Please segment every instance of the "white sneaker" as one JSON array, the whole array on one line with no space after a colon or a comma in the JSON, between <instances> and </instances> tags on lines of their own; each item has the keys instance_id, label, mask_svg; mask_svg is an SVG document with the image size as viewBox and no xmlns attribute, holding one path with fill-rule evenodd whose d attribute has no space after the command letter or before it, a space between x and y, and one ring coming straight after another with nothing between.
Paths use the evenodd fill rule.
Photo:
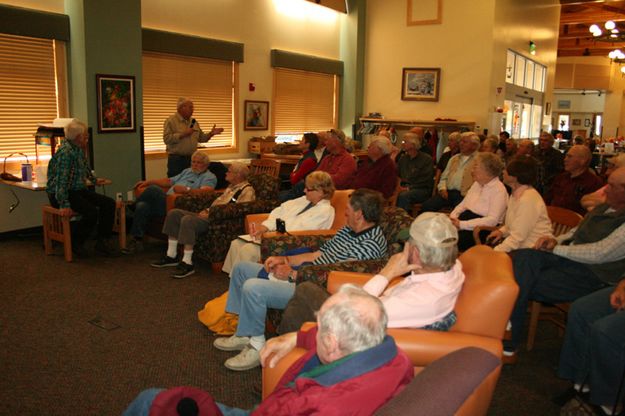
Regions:
<instances>
[{"instance_id":1,"label":"white sneaker","mask_svg":"<svg viewBox=\"0 0 625 416\"><path fill-rule=\"evenodd\" d=\"M214 341L213 345L218 349L224 351L238 351L243 350L245 346L249 344L250 338L248 337L239 337L235 335L230 337L226 337L218 338Z\"/></svg>"},{"instance_id":2,"label":"white sneaker","mask_svg":"<svg viewBox=\"0 0 625 416\"><path fill-rule=\"evenodd\" d=\"M249 345L247 345L239 354L225 361L225 367L231 370L236 371L244 371L260 366L260 355L258 350Z\"/></svg>"}]
</instances>

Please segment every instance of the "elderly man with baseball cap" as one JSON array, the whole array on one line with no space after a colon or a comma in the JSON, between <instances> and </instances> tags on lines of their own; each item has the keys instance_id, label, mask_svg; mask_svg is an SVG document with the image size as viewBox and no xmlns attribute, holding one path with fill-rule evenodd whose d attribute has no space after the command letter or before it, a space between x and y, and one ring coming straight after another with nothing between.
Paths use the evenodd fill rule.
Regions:
<instances>
[{"instance_id":1,"label":"elderly man with baseball cap","mask_svg":"<svg viewBox=\"0 0 625 416\"><path fill-rule=\"evenodd\" d=\"M417 217L410 227L409 238L402 252L392 256L384 268L364 285L364 290L370 294L380 298L388 315L388 328L419 328L439 330L447 330L456 322L454 307L465 278L458 256L458 232L446 215L438 213L424 213ZM303 322L314 320L314 313L330 295L322 287L310 282L306 282L297 286L294 297L290 300L285 311L278 332L283 333L299 328ZM390 288L386 288L393 278L409 273L402 282Z\"/></svg>"}]
</instances>

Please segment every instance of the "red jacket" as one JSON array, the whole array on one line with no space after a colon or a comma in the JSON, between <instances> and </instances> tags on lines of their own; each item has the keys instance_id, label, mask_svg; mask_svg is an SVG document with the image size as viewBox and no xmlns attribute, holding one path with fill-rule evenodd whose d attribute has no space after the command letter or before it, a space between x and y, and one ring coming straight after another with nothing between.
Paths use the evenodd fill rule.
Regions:
<instances>
[{"instance_id":1,"label":"red jacket","mask_svg":"<svg viewBox=\"0 0 625 416\"><path fill-rule=\"evenodd\" d=\"M413 366L408 357L396 345L393 339L387 336L382 344L372 348L355 354L324 374L311 378L304 375L297 377L301 373L309 371L319 363L316 353L316 328L306 332L299 331L297 345L310 350L292 365L282 377L275 391L270 395L253 411L251 415L269 415L273 416L302 414L311 415L371 415L381 406L401 391L413 379Z\"/></svg>"},{"instance_id":2,"label":"red jacket","mask_svg":"<svg viewBox=\"0 0 625 416\"><path fill-rule=\"evenodd\" d=\"M352 189L367 188L381 192L385 198L389 198L394 192L396 188L398 179L395 164L389 155L385 155L374 162L369 158L360 165L352 182Z\"/></svg>"},{"instance_id":3,"label":"red jacket","mask_svg":"<svg viewBox=\"0 0 625 416\"><path fill-rule=\"evenodd\" d=\"M351 183L353 174L356 172L356 162L352 154L343 149L336 155L331 153L327 154L321 161L317 169L317 170L327 172L332 178L336 189L348 189Z\"/></svg>"}]
</instances>

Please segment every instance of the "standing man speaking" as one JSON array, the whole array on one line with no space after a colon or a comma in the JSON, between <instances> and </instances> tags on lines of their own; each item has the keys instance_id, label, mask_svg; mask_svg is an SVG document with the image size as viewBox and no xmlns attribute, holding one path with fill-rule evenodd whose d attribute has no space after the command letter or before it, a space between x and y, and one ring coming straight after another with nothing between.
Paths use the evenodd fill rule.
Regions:
<instances>
[{"instance_id":1,"label":"standing man speaking","mask_svg":"<svg viewBox=\"0 0 625 416\"><path fill-rule=\"evenodd\" d=\"M214 125L210 132L207 134L202 131L197 121L192 117L194 109L193 103L189 98L180 97L177 103L177 113L167 118L164 124L163 140L166 145L166 151L168 155L167 172L167 177L172 177L178 174L190 166L191 160L191 155L197 150L198 142L207 142L214 136L223 132L223 128L218 128Z\"/></svg>"}]
</instances>

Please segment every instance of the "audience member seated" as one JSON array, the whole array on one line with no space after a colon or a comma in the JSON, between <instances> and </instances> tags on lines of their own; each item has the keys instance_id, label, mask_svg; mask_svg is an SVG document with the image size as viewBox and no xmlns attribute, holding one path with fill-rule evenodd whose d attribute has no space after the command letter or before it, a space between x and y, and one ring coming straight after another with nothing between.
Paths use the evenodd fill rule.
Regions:
<instances>
[{"instance_id":1,"label":"audience member seated","mask_svg":"<svg viewBox=\"0 0 625 416\"><path fill-rule=\"evenodd\" d=\"M326 149L328 154L322 158L317 170L326 172L330 174L336 189L348 189L350 185L357 167L354 157L346 149L347 140L344 133L339 130L331 129L326 135ZM281 202L297 198L303 195L304 182L301 182L287 191L281 192L279 197Z\"/></svg>"},{"instance_id":2,"label":"audience member seated","mask_svg":"<svg viewBox=\"0 0 625 416\"><path fill-rule=\"evenodd\" d=\"M563 171L564 167L564 154L555 148L554 149L555 138L549 133L543 132L540 134L538 147L535 151L533 156L540 162L539 171L539 181L537 185L537 189L543 196L548 192L555 177Z\"/></svg>"},{"instance_id":3,"label":"audience member seated","mask_svg":"<svg viewBox=\"0 0 625 416\"><path fill-rule=\"evenodd\" d=\"M396 190L398 178L397 177L395 164L390 157L390 153L392 149L392 145L388 138L381 136L376 136L369 145L367 151L369 160L361 161L349 187L353 189L368 188L382 193L385 199L390 198Z\"/></svg>"},{"instance_id":4,"label":"audience member seated","mask_svg":"<svg viewBox=\"0 0 625 416\"><path fill-rule=\"evenodd\" d=\"M603 184L602 180L594 173L589 168L591 158L591 154L587 146L581 145L575 145L570 148L565 157L564 162L564 169L565 171L555 177L550 189L544 196L546 204L569 209L578 213L584 215L586 211L582 206L580 202L582 196L595 191L600 188Z\"/></svg>"},{"instance_id":5,"label":"audience member seated","mask_svg":"<svg viewBox=\"0 0 625 416\"><path fill-rule=\"evenodd\" d=\"M510 135L507 131L503 131L499 133L499 148L503 155L506 153L507 149L507 141L510 137Z\"/></svg>"},{"instance_id":6,"label":"audience member seated","mask_svg":"<svg viewBox=\"0 0 625 416\"><path fill-rule=\"evenodd\" d=\"M520 289L518 298L511 316L512 336L510 342L506 340L504 354L509 357L513 357L521 339L521 334L529 300L553 303L569 302L617 282L625 269L625 168L619 168L609 177L606 192L606 203L598 206L586 215L579 226L555 239L551 237L540 238L535 245L536 249L524 249L513 252L513 265L514 275Z\"/></svg>"},{"instance_id":7,"label":"audience member seated","mask_svg":"<svg viewBox=\"0 0 625 416\"><path fill-rule=\"evenodd\" d=\"M482 143L479 150L481 152L493 153L497 154L497 153L499 149L498 145L498 141L496 139L489 137L487 137Z\"/></svg>"},{"instance_id":8,"label":"audience member seated","mask_svg":"<svg viewBox=\"0 0 625 416\"><path fill-rule=\"evenodd\" d=\"M459 143L460 153L452 157L441 175L438 185L438 193L422 204L422 212L434 211L438 211L443 208L449 207L453 208L460 203L462 199L466 194L473 182L471 171L480 144L478 136L472 132L462 133Z\"/></svg>"},{"instance_id":9,"label":"audience member seated","mask_svg":"<svg viewBox=\"0 0 625 416\"><path fill-rule=\"evenodd\" d=\"M238 355L225 361L225 366L231 370L242 371L256 367L260 364L259 352L265 343L265 323L267 308L284 309L287 303L294 293L298 267L304 263L321 264L329 264L356 259L360 260L377 259L385 256L387 251L386 240L378 224L383 204L382 196L378 192L366 189L360 189L353 192L346 211L347 225L338 231L336 235L317 251L294 255L274 256L267 258L264 265L250 262L240 262L235 265L231 275L226 312L239 315L236 333L231 337L215 339L214 347L226 351L241 351ZM270 274L266 277L266 273L259 274L263 270Z\"/></svg>"},{"instance_id":10,"label":"audience member seated","mask_svg":"<svg viewBox=\"0 0 625 416\"><path fill-rule=\"evenodd\" d=\"M506 148L503 158L504 158L504 162L507 163L514 158L517 154L517 152L518 148L516 140L510 137L506 139L505 144L505 150Z\"/></svg>"},{"instance_id":11,"label":"audience member seated","mask_svg":"<svg viewBox=\"0 0 625 416\"><path fill-rule=\"evenodd\" d=\"M434 169L432 157L420 151L421 143L419 136L413 133L406 133L403 137L402 147L404 152L399 157L397 164L397 168L401 186L408 189L400 191L397 200L397 206L411 213L413 203L422 203L432 196Z\"/></svg>"},{"instance_id":12,"label":"audience member seated","mask_svg":"<svg viewBox=\"0 0 625 416\"><path fill-rule=\"evenodd\" d=\"M504 170L503 179L504 183L512 189L508 200L504 223L500 228L490 233L486 239L489 244L495 245L494 250L506 252L523 248L533 248L539 238L545 236L552 237L552 227L544 201L539 193L534 189L533 185L536 181L538 167L534 158L521 156L513 159Z\"/></svg>"},{"instance_id":13,"label":"audience member seated","mask_svg":"<svg viewBox=\"0 0 625 416\"><path fill-rule=\"evenodd\" d=\"M534 152L534 148L535 146L532 140L528 139L523 139L518 142L517 146L516 155L514 156L532 156Z\"/></svg>"},{"instance_id":14,"label":"audience member seated","mask_svg":"<svg viewBox=\"0 0 625 416\"><path fill-rule=\"evenodd\" d=\"M262 352L262 366L273 368L286 355L296 347L305 348L308 352L292 364L281 378L275 390L253 410L246 411L215 402L210 394L191 388L179 388L170 390L150 389L143 391L126 409L122 416L147 416L162 408L172 415L186 405L199 410L193 414L207 415L211 414L229 416L254 414L259 415L308 415L355 414L370 415L400 392L413 378L413 367L411 361L397 346L392 338L386 335L387 317L383 306L379 300L353 285L346 285L322 305L316 320L318 326L307 331L294 332L269 340Z\"/></svg>"},{"instance_id":15,"label":"audience member seated","mask_svg":"<svg viewBox=\"0 0 625 416\"><path fill-rule=\"evenodd\" d=\"M78 120L74 120L65 127L65 139L49 162L47 174L47 195L51 205L59 209L62 216L69 217L77 213L81 216L72 233L72 251L79 257L86 257L88 252L83 244L97 227L95 250L107 256L116 256L120 252L110 244L116 206L114 200L109 197L99 194L87 187L102 184L104 180L96 178L91 172L83 149L87 146L89 135L86 125Z\"/></svg>"},{"instance_id":16,"label":"audience member seated","mask_svg":"<svg viewBox=\"0 0 625 416\"><path fill-rule=\"evenodd\" d=\"M459 145L461 133L457 132L453 132L449 134L447 146L444 150L436 165L435 180L434 184L437 185L438 182L442 173L446 168L448 163L452 156L456 155L460 151Z\"/></svg>"},{"instance_id":17,"label":"audience member seated","mask_svg":"<svg viewBox=\"0 0 625 416\"><path fill-rule=\"evenodd\" d=\"M389 318L388 328L421 328L446 331L455 323L454 305L464 282L464 275L461 264L457 259L458 232L446 215L438 213L423 213L414 220L410 228L410 239L405 244L403 252L393 255L384 268L364 285L364 289L372 295L380 297ZM306 282L297 286L294 297L290 300L284 312L280 329L286 331L300 327L304 322L314 320L316 311L330 295L323 287L311 282ZM393 278L411 273L397 285L389 287L389 283Z\"/></svg>"},{"instance_id":18,"label":"audience member seated","mask_svg":"<svg viewBox=\"0 0 625 416\"><path fill-rule=\"evenodd\" d=\"M173 278L181 279L195 273L192 259L193 251L197 235L205 233L210 224L208 219L210 207L198 213L178 209L174 209L168 212L162 232L168 236L168 248L166 254L158 261L151 263L152 267L160 268L169 267L176 267L177 271L172 274ZM254 189L247 181L249 170L247 166L241 163L235 162L228 169L226 177L229 185L223 193L213 201L211 206L252 201L256 198ZM182 259L178 260L178 243L184 246Z\"/></svg>"},{"instance_id":19,"label":"audience member seated","mask_svg":"<svg viewBox=\"0 0 625 416\"><path fill-rule=\"evenodd\" d=\"M316 149L314 151L318 163L329 153L326 147L326 142L328 135L329 137L329 132L318 132L317 135L319 142Z\"/></svg>"},{"instance_id":20,"label":"audience member seated","mask_svg":"<svg viewBox=\"0 0 625 416\"><path fill-rule=\"evenodd\" d=\"M150 219L164 217L166 213L166 205L167 195L174 194L185 194L197 190L213 190L217 184L217 177L208 170L209 158L207 154L197 150L191 157L191 167L185 169L179 174L171 178L167 178L139 181L133 188L142 190L136 201L130 233L131 237L126 248L121 250L125 254L130 254L143 250L143 238L146 227ZM163 188L169 188L166 193Z\"/></svg>"},{"instance_id":21,"label":"audience member seated","mask_svg":"<svg viewBox=\"0 0 625 416\"><path fill-rule=\"evenodd\" d=\"M501 222L505 213L508 195L506 190L499 178L503 169L503 163L499 157L493 153L478 153L471 171L474 181L463 200L453 210L450 214L450 219L459 230L458 249L464 252L475 244L472 231L476 226L496 226Z\"/></svg>"},{"instance_id":22,"label":"audience member seated","mask_svg":"<svg viewBox=\"0 0 625 416\"><path fill-rule=\"evenodd\" d=\"M625 345L625 312L625 277L615 287L610 286L576 300L569 310L564 344L561 351L558 375L574 383L569 393L563 395L560 399L571 398L577 396L578 400L588 398L591 403L600 407L602 412L597 414L615 415L622 414L624 392L618 388L623 385L623 372L625 368L625 357L623 353ZM589 397L585 397L589 392Z\"/></svg>"},{"instance_id":23,"label":"audience member seated","mask_svg":"<svg viewBox=\"0 0 625 416\"><path fill-rule=\"evenodd\" d=\"M580 203L585 210L590 211L600 204L605 203L605 192L607 185L603 186L603 187L592 193L584 195L581 199ZM620 154L611 158L607 162L607 168L605 172L606 177L610 175L615 169L621 167L625 167L625 154Z\"/></svg>"},{"instance_id":24,"label":"audience member seated","mask_svg":"<svg viewBox=\"0 0 625 416\"><path fill-rule=\"evenodd\" d=\"M298 161L290 175L290 181L293 186L304 180L308 174L315 170L318 165L318 161L315 152L319 144L319 137L314 133L305 133L300 143L299 148L302 152L302 158Z\"/></svg>"},{"instance_id":25,"label":"audience member seated","mask_svg":"<svg viewBox=\"0 0 625 416\"><path fill-rule=\"evenodd\" d=\"M272 211L269 216L262 224L258 225L252 238L258 241L266 231L276 231L276 219L284 220L286 232L305 230L311 230L328 229L332 226L335 214L334 207L329 203L334 193L334 186L330 176L325 172L316 171L306 177L305 196L284 203ZM226 273L230 274L235 264L242 261L259 262L261 258L259 244L255 242L247 242L241 239L236 239L232 241L222 269Z\"/></svg>"}]
</instances>

